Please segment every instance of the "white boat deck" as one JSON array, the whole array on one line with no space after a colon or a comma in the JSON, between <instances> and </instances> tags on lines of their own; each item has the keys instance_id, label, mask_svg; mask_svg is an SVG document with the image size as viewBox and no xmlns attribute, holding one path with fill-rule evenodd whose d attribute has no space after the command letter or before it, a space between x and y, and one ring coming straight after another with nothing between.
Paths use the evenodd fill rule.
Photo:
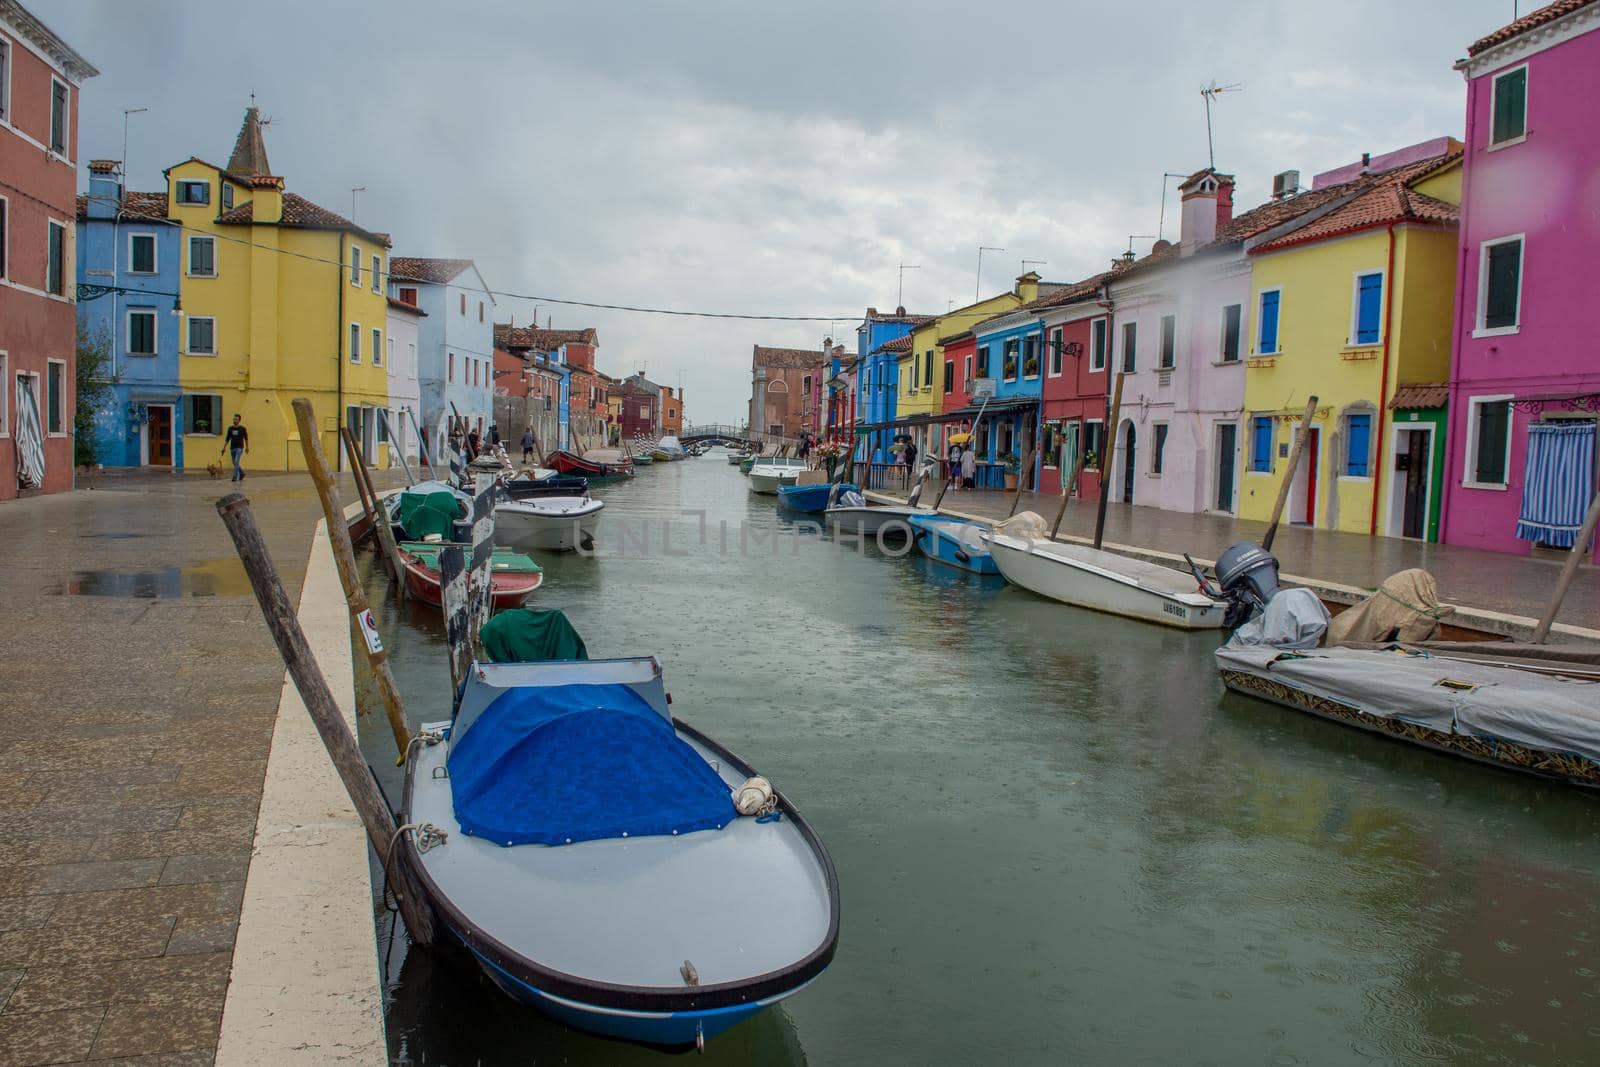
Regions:
<instances>
[{"instance_id":1,"label":"white boat deck","mask_svg":"<svg viewBox=\"0 0 1600 1067\"><path fill-rule=\"evenodd\" d=\"M665 988L683 988L682 963L691 961L703 986L747 979L789 967L824 944L829 932L830 900L823 869L797 826L791 819L762 823L742 816L725 828L680 835L589 841L566 846L521 845L509 848L463 834L455 819L448 779L432 777L443 772L448 745L437 745L417 753L410 820L435 824L449 832L448 841L421 856L427 872L456 907L495 940L544 967L589 980L613 984ZM680 733L733 788L745 778L707 749Z\"/></svg>"},{"instance_id":2,"label":"white boat deck","mask_svg":"<svg viewBox=\"0 0 1600 1067\"><path fill-rule=\"evenodd\" d=\"M1209 606L1214 601L1199 592L1193 577L1168 567L1111 552L1062 542L1006 538L1007 543L1019 549L1029 546L1034 553L1052 557L1112 579L1171 596L1198 607ZM994 535L997 539L1005 535Z\"/></svg>"}]
</instances>

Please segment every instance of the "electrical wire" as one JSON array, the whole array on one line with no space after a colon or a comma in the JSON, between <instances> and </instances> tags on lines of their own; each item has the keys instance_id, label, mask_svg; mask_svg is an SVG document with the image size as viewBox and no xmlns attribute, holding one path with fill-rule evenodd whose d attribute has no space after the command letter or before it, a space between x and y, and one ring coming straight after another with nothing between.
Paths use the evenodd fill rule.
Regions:
<instances>
[{"instance_id":1,"label":"electrical wire","mask_svg":"<svg viewBox=\"0 0 1600 1067\"><path fill-rule=\"evenodd\" d=\"M683 310L577 300L487 288L483 289L447 282L441 283L395 276L392 272L378 272L383 284L390 280L397 282L414 281L424 284L438 284L450 289L473 293L486 292L493 297L530 301L541 303L644 314L726 320L793 322L828 322L853 321L855 315L780 315ZM247 239L233 237L210 230L194 227L173 219L125 214L126 219L141 219L173 227L187 234L209 237L255 250L266 251L347 270L350 266L343 262L279 247L262 245ZM364 230L352 223L348 231L341 227L304 227L345 232ZM257 225L251 222L237 225ZM376 236L375 231L365 231ZM93 197L98 200L111 198Z\"/></svg>"}]
</instances>

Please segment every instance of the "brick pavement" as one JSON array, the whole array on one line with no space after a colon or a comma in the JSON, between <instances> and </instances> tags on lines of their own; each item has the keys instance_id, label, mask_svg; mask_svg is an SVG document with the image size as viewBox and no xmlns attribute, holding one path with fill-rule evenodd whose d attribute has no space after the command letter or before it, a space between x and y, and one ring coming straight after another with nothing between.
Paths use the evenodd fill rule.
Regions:
<instances>
[{"instance_id":1,"label":"brick pavement","mask_svg":"<svg viewBox=\"0 0 1600 1067\"><path fill-rule=\"evenodd\" d=\"M1406 568L1420 567L1434 573L1442 602L1537 619L1547 606L1561 563L1460 547L1283 525L1272 547L1285 573L1371 590L1389 575ZM1113 503L1108 505L1105 542L1212 560L1223 547L1237 540L1260 540L1267 524L1218 514L1191 514ZM1582 566L1565 598L1558 622L1600 631L1600 567ZM941 509L994 518L1004 517L1011 508L1012 492L952 490L945 495ZM1073 500L1059 531L1063 537L1093 537L1096 503ZM1061 498L1024 492L1018 510L1032 510L1053 521ZM923 502L931 504L939 491L935 484L925 488ZM904 491L889 490L879 494L886 498L904 498Z\"/></svg>"},{"instance_id":2,"label":"brick pavement","mask_svg":"<svg viewBox=\"0 0 1600 1067\"><path fill-rule=\"evenodd\" d=\"M0 504L0 537L9 558L0 575L0 639L8 653L0 662L0 1066L164 1056L163 1063L212 1063L284 669L212 503L232 488L227 481L165 475L102 476L94 489ZM306 475L252 475L244 485L292 598L297 598L319 507Z\"/></svg>"}]
</instances>

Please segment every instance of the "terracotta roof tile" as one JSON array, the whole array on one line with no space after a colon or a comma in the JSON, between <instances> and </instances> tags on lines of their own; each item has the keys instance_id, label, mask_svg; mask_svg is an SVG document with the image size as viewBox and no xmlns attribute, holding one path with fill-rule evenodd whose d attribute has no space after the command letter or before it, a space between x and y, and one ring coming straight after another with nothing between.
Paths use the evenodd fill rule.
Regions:
<instances>
[{"instance_id":1,"label":"terracotta roof tile","mask_svg":"<svg viewBox=\"0 0 1600 1067\"><path fill-rule=\"evenodd\" d=\"M910 324L914 326L920 326L938 316L909 313L900 313L904 309L897 309L897 313L880 313L874 307L866 309L865 320L881 324Z\"/></svg>"},{"instance_id":2,"label":"terracotta roof tile","mask_svg":"<svg viewBox=\"0 0 1600 1067\"><path fill-rule=\"evenodd\" d=\"M912 351L913 343L913 338L911 334L907 334L885 342L876 347L873 352L894 353L908 353Z\"/></svg>"},{"instance_id":3,"label":"terracotta roof tile","mask_svg":"<svg viewBox=\"0 0 1600 1067\"><path fill-rule=\"evenodd\" d=\"M375 242L387 245L380 235L363 228L334 212L322 207L295 193L283 192L282 197L282 218L279 225L297 228L339 230L355 233ZM253 225L253 201L241 204L219 216L216 221L220 224L231 225Z\"/></svg>"},{"instance_id":4,"label":"terracotta roof tile","mask_svg":"<svg viewBox=\"0 0 1600 1067\"><path fill-rule=\"evenodd\" d=\"M1448 399L1448 385L1444 383L1425 383L1421 384L1400 384L1388 405L1391 410L1406 408L1429 409L1446 407Z\"/></svg>"},{"instance_id":5,"label":"terracotta roof tile","mask_svg":"<svg viewBox=\"0 0 1600 1067\"><path fill-rule=\"evenodd\" d=\"M818 366L824 361L820 350L801 350L782 348L774 348L755 345L753 349L753 366L762 367L793 368L806 368Z\"/></svg>"},{"instance_id":6,"label":"terracotta roof tile","mask_svg":"<svg viewBox=\"0 0 1600 1067\"><path fill-rule=\"evenodd\" d=\"M975 325L970 332L978 333L991 323L1022 311L1040 311L1072 304L1093 298L1099 291L1105 280L1121 271L1103 272L1077 282L1066 284L1032 301L1001 313Z\"/></svg>"},{"instance_id":7,"label":"terracotta roof tile","mask_svg":"<svg viewBox=\"0 0 1600 1067\"><path fill-rule=\"evenodd\" d=\"M1317 219L1276 239L1251 249L1251 254L1257 254L1398 222L1428 222L1452 225L1459 222L1459 210L1456 206L1418 192L1410 187L1411 183L1460 158L1459 151L1399 168L1377 178L1372 186L1351 200Z\"/></svg>"},{"instance_id":8,"label":"terracotta roof tile","mask_svg":"<svg viewBox=\"0 0 1600 1067\"><path fill-rule=\"evenodd\" d=\"M390 275L394 280L410 280L433 283L448 283L475 264L469 259L455 259L393 256L390 260Z\"/></svg>"},{"instance_id":9,"label":"terracotta roof tile","mask_svg":"<svg viewBox=\"0 0 1600 1067\"><path fill-rule=\"evenodd\" d=\"M509 351L528 350L543 352L553 351L562 345L575 343L598 345L597 331L593 328L574 330L560 330L532 327L514 327L509 324L496 323L494 327L494 344Z\"/></svg>"},{"instance_id":10,"label":"terracotta roof tile","mask_svg":"<svg viewBox=\"0 0 1600 1067\"><path fill-rule=\"evenodd\" d=\"M1529 30L1567 15L1584 7L1597 0L1558 0L1523 16L1474 42L1467 50L1469 56L1474 56L1494 46L1510 40Z\"/></svg>"},{"instance_id":11,"label":"terracotta roof tile","mask_svg":"<svg viewBox=\"0 0 1600 1067\"><path fill-rule=\"evenodd\" d=\"M126 215L164 221L167 217L167 197L165 193L149 192L124 192L122 209ZM80 194L77 198L76 212L79 219L86 219L88 196Z\"/></svg>"},{"instance_id":12,"label":"terracotta roof tile","mask_svg":"<svg viewBox=\"0 0 1600 1067\"><path fill-rule=\"evenodd\" d=\"M388 307L404 311L425 318L427 313L417 306L391 296L387 298Z\"/></svg>"}]
</instances>

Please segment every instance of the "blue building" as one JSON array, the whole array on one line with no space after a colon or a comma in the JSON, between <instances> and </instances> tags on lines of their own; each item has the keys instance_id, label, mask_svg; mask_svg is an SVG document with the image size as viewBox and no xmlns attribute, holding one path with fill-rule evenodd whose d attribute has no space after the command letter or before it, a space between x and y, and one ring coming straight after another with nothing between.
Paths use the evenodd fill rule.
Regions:
<instances>
[{"instance_id":1,"label":"blue building","mask_svg":"<svg viewBox=\"0 0 1600 1067\"><path fill-rule=\"evenodd\" d=\"M446 415L458 415L468 427L485 434L493 419L494 371L494 298L472 260L390 256L389 295L426 313L419 326L418 375L422 426L431 435L436 433Z\"/></svg>"},{"instance_id":2,"label":"blue building","mask_svg":"<svg viewBox=\"0 0 1600 1067\"><path fill-rule=\"evenodd\" d=\"M124 193L114 161L92 160L88 195L79 197L77 246L78 322L91 339L108 343L114 400L96 413L93 433L98 461L109 468L142 466L182 468L184 461L181 392L179 385L181 228L167 219L167 193Z\"/></svg>"},{"instance_id":3,"label":"blue building","mask_svg":"<svg viewBox=\"0 0 1600 1067\"><path fill-rule=\"evenodd\" d=\"M1045 362L1043 327L1036 309L1017 308L974 326L976 377L995 379L995 396L989 401L980 425L975 428L976 444L983 461L1010 466L1004 457L1013 456L1020 468L1031 464L1038 431ZM1029 484L1034 484L1035 469L1028 476Z\"/></svg>"},{"instance_id":4,"label":"blue building","mask_svg":"<svg viewBox=\"0 0 1600 1067\"><path fill-rule=\"evenodd\" d=\"M893 314L884 314L869 306L862 322L857 328L857 383L856 420L858 424L869 426L891 422L895 418L898 383L898 355L909 343L896 350L886 350L885 345L908 337L916 327L928 321L932 316L907 314L905 307L897 307ZM883 429L869 432L862 436L857 453L857 461L870 461L881 453L885 456L893 438L893 430Z\"/></svg>"}]
</instances>

